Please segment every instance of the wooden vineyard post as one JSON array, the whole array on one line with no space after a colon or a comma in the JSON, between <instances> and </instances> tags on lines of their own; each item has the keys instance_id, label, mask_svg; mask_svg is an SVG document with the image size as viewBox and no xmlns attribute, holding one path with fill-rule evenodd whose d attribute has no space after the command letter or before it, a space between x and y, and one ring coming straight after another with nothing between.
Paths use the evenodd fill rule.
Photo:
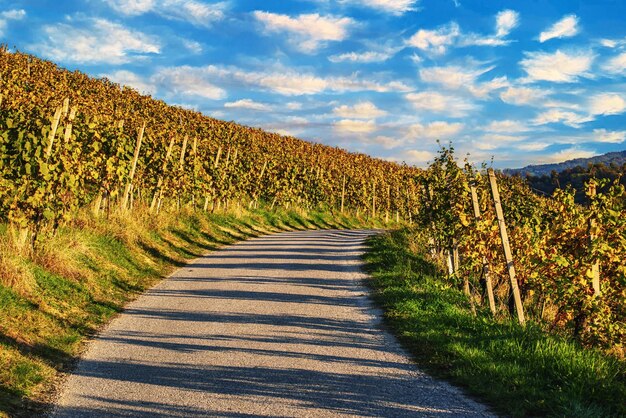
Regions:
<instances>
[{"instance_id":1,"label":"wooden vineyard post","mask_svg":"<svg viewBox=\"0 0 626 418\"><path fill-rule=\"evenodd\" d=\"M197 136L194 136L194 140L192 148L193 161L192 162L192 176L193 180L192 193L192 206L195 212L196 207L195 198L196 189L196 185L197 159Z\"/></svg>"},{"instance_id":2,"label":"wooden vineyard post","mask_svg":"<svg viewBox=\"0 0 626 418\"><path fill-rule=\"evenodd\" d=\"M222 152L222 147L221 144L218 148L214 161L213 168L216 171L219 166L220 160ZM219 210L220 203L218 198L214 196L212 204L212 207L211 212L214 212L216 209Z\"/></svg>"},{"instance_id":3,"label":"wooden vineyard post","mask_svg":"<svg viewBox=\"0 0 626 418\"><path fill-rule=\"evenodd\" d=\"M65 98L63 103L62 110L62 118L63 118L67 117L69 109L69 98Z\"/></svg>"},{"instance_id":4,"label":"wooden vineyard post","mask_svg":"<svg viewBox=\"0 0 626 418\"><path fill-rule=\"evenodd\" d=\"M451 274L456 278L460 277L459 276L460 259L459 254L459 245L456 239L453 242L450 254L449 260L451 268ZM473 315L476 315L476 311L473 298L472 297L469 280L469 279L466 273L463 277L463 291L466 295L470 303L470 307Z\"/></svg>"},{"instance_id":5,"label":"wooden vineyard post","mask_svg":"<svg viewBox=\"0 0 626 418\"><path fill-rule=\"evenodd\" d=\"M434 192L428 183L422 185L422 200L424 203L426 212L431 230L434 230L434 222L432 218L432 204L434 196ZM430 246L431 256L435 257L440 253L440 249L435 240L433 234L429 234L428 238L428 242Z\"/></svg>"},{"instance_id":6,"label":"wooden vineyard post","mask_svg":"<svg viewBox=\"0 0 626 418\"><path fill-rule=\"evenodd\" d=\"M221 155L222 151L222 147L220 146L219 145L218 149L214 162L213 168L216 169L217 169Z\"/></svg>"},{"instance_id":7,"label":"wooden vineyard post","mask_svg":"<svg viewBox=\"0 0 626 418\"><path fill-rule=\"evenodd\" d=\"M262 168L261 172L258 178L259 180L260 181L263 177L267 168L268 162L269 161L265 160L263 165Z\"/></svg>"},{"instance_id":8,"label":"wooden vineyard post","mask_svg":"<svg viewBox=\"0 0 626 418\"><path fill-rule=\"evenodd\" d=\"M374 181L372 184L373 195L372 193L372 219L374 219L376 215L376 184Z\"/></svg>"},{"instance_id":9,"label":"wooden vineyard post","mask_svg":"<svg viewBox=\"0 0 626 418\"><path fill-rule=\"evenodd\" d=\"M227 168L230 161L231 151L231 147L229 147L226 155L226 159L224 163L224 168Z\"/></svg>"},{"instance_id":10,"label":"wooden vineyard post","mask_svg":"<svg viewBox=\"0 0 626 418\"><path fill-rule=\"evenodd\" d=\"M391 193L391 187L389 184L387 187L387 203L385 215L385 223L387 224L389 221L389 215L390 209L391 203L390 205L391 197L390 199Z\"/></svg>"},{"instance_id":11,"label":"wooden vineyard post","mask_svg":"<svg viewBox=\"0 0 626 418\"><path fill-rule=\"evenodd\" d=\"M485 283L489 306L492 313L494 316L496 314L495 297L494 297L492 281L488 263L486 257L483 256L483 261L482 272ZM473 180L470 184L470 188L473 208L474 214L476 221L480 221L481 217L480 208L476 188Z\"/></svg>"},{"instance_id":12,"label":"wooden vineyard post","mask_svg":"<svg viewBox=\"0 0 626 418\"><path fill-rule=\"evenodd\" d=\"M453 260L453 256L452 251L448 250L447 250L445 256L446 254L446 258L448 270L448 276L451 277L454 275L454 269Z\"/></svg>"},{"instance_id":13,"label":"wooden vineyard post","mask_svg":"<svg viewBox=\"0 0 626 418\"><path fill-rule=\"evenodd\" d=\"M601 295L600 276L599 262L596 258L591 267L592 281L592 286L595 296L597 297ZM596 228L596 220L592 218L589 221L589 244L593 246L593 243L596 238L594 231ZM596 194L596 183L592 180L588 185L588 195L592 202Z\"/></svg>"},{"instance_id":14,"label":"wooden vineyard post","mask_svg":"<svg viewBox=\"0 0 626 418\"><path fill-rule=\"evenodd\" d=\"M345 197L346 185L346 177L344 173L342 184L341 202L341 206L340 210L343 215L344 212Z\"/></svg>"},{"instance_id":15,"label":"wooden vineyard post","mask_svg":"<svg viewBox=\"0 0 626 418\"><path fill-rule=\"evenodd\" d=\"M62 112L62 108L60 107L56 109L56 110L50 132L48 136L48 145L46 149L45 156L47 162L52 153L53 145L54 141L61 117Z\"/></svg>"},{"instance_id":16,"label":"wooden vineyard post","mask_svg":"<svg viewBox=\"0 0 626 418\"><path fill-rule=\"evenodd\" d=\"M458 242L454 240L452 248L452 258L453 268L455 276L458 276L458 273L460 261L459 255ZM464 278L464 293L470 297L470 290L469 281L466 275Z\"/></svg>"},{"instance_id":17,"label":"wooden vineyard post","mask_svg":"<svg viewBox=\"0 0 626 418\"><path fill-rule=\"evenodd\" d=\"M172 136L166 152L166 155L162 167L161 171L161 175L158 180L157 185L157 189L154 196L150 206L150 211L152 211L159 206L160 206L159 202L161 201L162 195L162 191L163 177L166 170L171 153L174 145L175 138L176 137Z\"/></svg>"},{"instance_id":18,"label":"wooden vineyard post","mask_svg":"<svg viewBox=\"0 0 626 418\"><path fill-rule=\"evenodd\" d=\"M490 168L488 172L492 194L494 202L505 258L510 281L511 292L513 296L519 324L524 324L525 320L519 287L517 282L515 269L512 254L510 247L509 241L498 189L496 177L494 171Z\"/></svg>"},{"instance_id":19,"label":"wooden vineyard post","mask_svg":"<svg viewBox=\"0 0 626 418\"><path fill-rule=\"evenodd\" d=\"M413 210L413 206L412 204L415 200L415 194L414 190L408 191L410 190L406 190L406 195L407 209L406 207L409 222L409 226L413 224L413 218L412 220L413 214L412 215Z\"/></svg>"},{"instance_id":20,"label":"wooden vineyard post","mask_svg":"<svg viewBox=\"0 0 626 418\"><path fill-rule=\"evenodd\" d=\"M185 135L183 140L183 144L182 144L180 157L179 161L178 168L179 171L183 171L184 167L184 161L188 139L188 135ZM181 200L180 195L180 189L179 192L177 200L177 210L180 210L181 203L180 200Z\"/></svg>"},{"instance_id":21,"label":"wooden vineyard post","mask_svg":"<svg viewBox=\"0 0 626 418\"><path fill-rule=\"evenodd\" d=\"M188 140L188 136L186 135L185 135L181 149L181 152L179 162L178 169L180 172L183 168L184 166L184 160L186 149L187 144Z\"/></svg>"},{"instance_id":22,"label":"wooden vineyard post","mask_svg":"<svg viewBox=\"0 0 626 418\"><path fill-rule=\"evenodd\" d=\"M68 122L65 128L64 137L64 143L68 143L71 137L72 130L73 126L73 121L76 115L77 110L76 107L73 107L70 112L68 119Z\"/></svg>"},{"instance_id":23,"label":"wooden vineyard post","mask_svg":"<svg viewBox=\"0 0 626 418\"><path fill-rule=\"evenodd\" d=\"M252 199L249 205L249 208L258 208L258 202L259 194L260 194L257 190L254 194ZM258 177L258 181L261 185L261 181L264 175L268 165L268 160L265 160L260 173Z\"/></svg>"},{"instance_id":24,"label":"wooden vineyard post","mask_svg":"<svg viewBox=\"0 0 626 418\"><path fill-rule=\"evenodd\" d=\"M132 189L132 184L134 177L138 160L139 154L140 149L143 138L146 123L144 121L138 135L135 150L131 167L131 171L129 176L129 180L125 190L122 202L121 207L124 211L127 208L130 194Z\"/></svg>"},{"instance_id":25,"label":"wooden vineyard post","mask_svg":"<svg viewBox=\"0 0 626 418\"><path fill-rule=\"evenodd\" d=\"M92 210L93 214L97 216L99 215L102 204L104 198L102 192L100 192L96 197L95 201L94 201Z\"/></svg>"}]
</instances>

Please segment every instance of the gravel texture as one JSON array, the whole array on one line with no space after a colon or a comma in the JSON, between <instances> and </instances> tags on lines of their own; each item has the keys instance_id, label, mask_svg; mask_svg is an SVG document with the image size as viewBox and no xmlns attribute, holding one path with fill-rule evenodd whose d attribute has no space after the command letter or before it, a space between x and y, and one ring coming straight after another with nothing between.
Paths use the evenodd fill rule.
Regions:
<instances>
[{"instance_id":1,"label":"gravel texture","mask_svg":"<svg viewBox=\"0 0 626 418\"><path fill-rule=\"evenodd\" d=\"M363 240L374 232L326 230L282 233L248 240L197 259L179 270L131 304L92 343L73 374L68 379L51 415L56 418L89 416L180 417L200 416L223 417L271 416L276 417L373 416L485 417L492 416L485 407L464 396L458 389L429 377L417 369L393 337L383 330L379 312L372 306L362 281L360 254L364 251Z\"/></svg>"}]
</instances>

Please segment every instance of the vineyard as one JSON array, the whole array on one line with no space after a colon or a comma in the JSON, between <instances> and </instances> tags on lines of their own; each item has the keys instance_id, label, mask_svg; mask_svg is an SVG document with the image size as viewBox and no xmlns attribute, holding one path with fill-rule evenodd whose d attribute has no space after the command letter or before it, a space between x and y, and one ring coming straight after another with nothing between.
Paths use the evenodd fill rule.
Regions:
<instances>
[{"instance_id":1,"label":"vineyard","mask_svg":"<svg viewBox=\"0 0 626 418\"><path fill-rule=\"evenodd\" d=\"M25 254L26 261L17 270L0 267L0 297L34 311L45 305L46 292L31 301L32 291L3 291L20 286L11 272L49 267L32 256L67 226L112 223L140 219L146 225L155 225L160 216L219 214L235 209L264 208L276 214L290 210L313 211L338 218L342 215L380 224L405 225L420 237L421 247L437 265L446 286L462 289L465 302L475 317L502 322L532 323L549 332L623 357L626 327L626 192L619 182L589 180L584 204L575 203L575 189L556 190L552 197L536 196L521 178L504 176L490 169L459 164L452 148L443 148L429 167L423 170L210 118L197 112L171 106L104 79L93 79L82 73L64 70L50 62L4 48L0 49L0 224L4 251ZM23 364L3 354L4 341L18 347L22 338L7 334L4 323L0 323L0 358L8 371L30 367L34 341L16 357ZM0 375L0 399L5 386L11 388L9 398L28 396L40 377L23 384L12 383L9 372ZM0 305L0 313L9 315L13 334L18 331L22 316ZM80 268L64 282L68 290L83 286ZM88 312L99 299L90 292L79 308ZM118 279L105 273L98 283L104 290ZM141 241L141 257L160 253ZM57 367L65 361L44 357L44 363ZM64 350L72 353L78 343L70 342ZM33 336L47 331L29 327ZM123 304L125 296L119 296L114 304ZM63 315L57 322L72 324ZM116 237L104 246L119 244ZM51 316L42 307L41 317ZM176 264L166 257L169 268ZM120 232L121 240L131 232ZM48 349L58 343L44 343ZM185 237L185 246L194 241Z\"/></svg>"},{"instance_id":2,"label":"vineyard","mask_svg":"<svg viewBox=\"0 0 626 418\"><path fill-rule=\"evenodd\" d=\"M209 118L199 113L170 106L108 81L92 79L81 73L62 70L51 63L20 53L10 53L5 49L0 52L1 127L2 135L0 201L0 217L19 228L22 241L35 242L41 230L54 230L80 207L92 205L94 213L131 210L136 205L147 205L154 211L179 209L185 207L214 211L232 205L258 206L260 201L275 207L326 208L331 211L350 211L408 218L417 203L416 185L420 170L336 149Z\"/></svg>"},{"instance_id":3,"label":"vineyard","mask_svg":"<svg viewBox=\"0 0 626 418\"><path fill-rule=\"evenodd\" d=\"M575 204L573 190L558 190L550 199L534 195L522 180L467 166L460 168L451 149L445 149L426 171L206 117L197 112L174 107L103 79L93 79L79 72L69 72L37 57L0 49L0 142L0 220L10 225L15 239L23 245L35 246L41 233L51 234L81 208L90 207L95 216L108 216L113 212L132 212L137 206L155 212L188 209L213 212L233 206L314 209L410 223L428 235L432 256L446 266L451 279L466 291L474 310L489 309L491 316L516 315L520 323L529 318L544 324L552 330L569 334L585 344L621 349L626 336L626 228L624 187L616 182L604 193L596 194L593 180L587 187L588 205Z\"/></svg>"},{"instance_id":4,"label":"vineyard","mask_svg":"<svg viewBox=\"0 0 626 418\"><path fill-rule=\"evenodd\" d=\"M585 345L609 348L623 356L623 343L626 339L626 239L626 194L623 186L617 181L612 184L603 184L608 192L596 194L597 184L592 180L586 185L587 205L575 204L573 189L557 190L551 198L537 196L520 178L500 177L491 170L476 170L467 164L462 169L458 166L451 149L444 149L423 175L422 209L416 218L419 228L430 242L432 256L448 271L450 277L467 295L473 311L481 309L497 318L507 312L521 323L531 320L543 325L546 329L573 337Z\"/></svg>"}]
</instances>

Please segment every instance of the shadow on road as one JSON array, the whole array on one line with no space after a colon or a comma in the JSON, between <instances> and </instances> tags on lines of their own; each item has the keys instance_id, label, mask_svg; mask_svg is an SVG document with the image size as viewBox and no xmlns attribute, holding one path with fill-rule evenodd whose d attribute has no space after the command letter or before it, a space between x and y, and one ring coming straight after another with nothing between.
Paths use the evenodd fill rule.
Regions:
<instances>
[{"instance_id":1,"label":"shadow on road","mask_svg":"<svg viewBox=\"0 0 626 418\"><path fill-rule=\"evenodd\" d=\"M360 253L364 240L372 231L306 231L256 238L204 257L181 269L164 284L156 287L125 311L122 325L114 325L97 341L112 353L110 357L83 359L75 375L83 385L99 385L76 395L79 401L59 407L57 416L163 417L178 416L249 417L269 414L273 416L294 416L294 406L301 413L309 410L326 415L344 414L362 416L429 416L433 417L478 416L467 411L464 406L442 406L441 398L430 396L436 389L432 380L422 377L402 355L388 355L396 350L383 335L377 321L373 319L364 289L355 278L360 268ZM144 397L140 390L164 395ZM264 404L253 414L250 404Z\"/></svg>"}]
</instances>

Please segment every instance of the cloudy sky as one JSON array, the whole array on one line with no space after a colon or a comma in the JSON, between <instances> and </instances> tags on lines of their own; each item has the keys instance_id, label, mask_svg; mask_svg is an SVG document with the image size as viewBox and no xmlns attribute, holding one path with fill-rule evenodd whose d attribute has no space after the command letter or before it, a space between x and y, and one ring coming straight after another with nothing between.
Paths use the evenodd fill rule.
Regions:
<instances>
[{"instance_id":1,"label":"cloudy sky","mask_svg":"<svg viewBox=\"0 0 626 418\"><path fill-rule=\"evenodd\" d=\"M196 109L208 115L376 156L423 166L438 149L437 140L452 143L461 156L468 153L474 162L493 160L496 167L518 167L531 163L546 163L626 149L626 0L527 0L521 1L441 0L0 0L0 39L10 46L54 61L63 66L122 83L176 105Z\"/></svg>"}]
</instances>

